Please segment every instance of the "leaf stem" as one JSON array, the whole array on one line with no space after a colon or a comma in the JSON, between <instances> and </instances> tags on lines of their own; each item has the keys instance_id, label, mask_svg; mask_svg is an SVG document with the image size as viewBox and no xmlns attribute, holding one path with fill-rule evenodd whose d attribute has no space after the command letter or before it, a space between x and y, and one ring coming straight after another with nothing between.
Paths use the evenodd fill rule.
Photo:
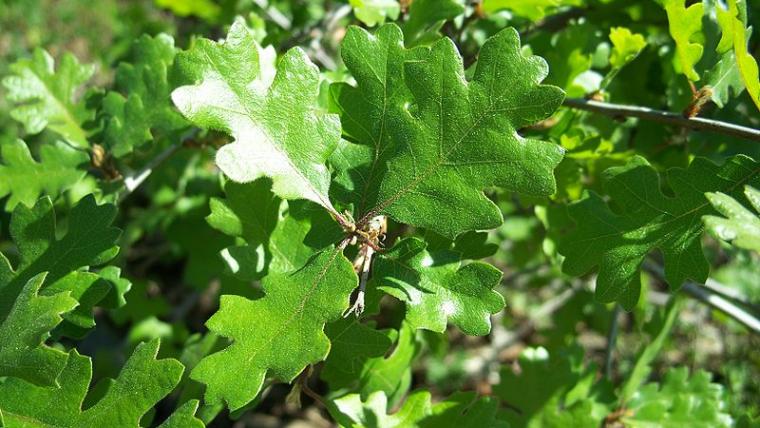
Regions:
<instances>
[{"instance_id":1,"label":"leaf stem","mask_svg":"<svg viewBox=\"0 0 760 428\"><path fill-rule=\"evenodd\" d=\"M697 117L687 118L681 114L638 106L616 104L577 98L569 98L564 100L563 105L570 108L589 111L613 117L634 117L668 125L717 133L753 141L760 142L760 130L731 123L716 120Z\"/></svg>"},{"instance_id":2,"label":"leaf stem","mask_svg":"<svg viewBox=\"0 0 760 428\"><path fill-rule=\"evenodd\" d=\"M619 327L619 320L621 312L621 308L619 304L616 304L611 315L611 322L607 337L607 344L605 356L605 376L611 380L612 376L613 355L615 350Z\"/></svg>"},{"instance_id":3,"label":"leaf stem","mask_svg":"<svg viewBox=\"0 0 760 428\"><path fill-rule=\"evenodd\" d=\"M136 189L150 176L154 169L184 146L181 142L177 142L168 147L149 162L140 170L124 177L124 183L125 191L119 196L119 202L123 201L128 196Z\"/></svg>"}]
</instances>

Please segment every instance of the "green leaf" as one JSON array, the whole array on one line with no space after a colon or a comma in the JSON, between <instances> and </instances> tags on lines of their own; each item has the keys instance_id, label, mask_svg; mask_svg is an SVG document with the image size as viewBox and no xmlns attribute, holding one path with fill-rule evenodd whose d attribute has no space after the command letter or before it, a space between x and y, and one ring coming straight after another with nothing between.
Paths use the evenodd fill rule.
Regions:
<instances>
[{"instance_id":1,"label":"green leaf","mask_svg":"<svg viewBox=\"0 0 760 428\"><path fill-rule=\"evenodd\" d=\"M86 196L70 212L66 234L58 240L56 236L56 220L52 204L49 198L41 198L32 209L19 204L14 211L10 226L10 233L18 248L20 255L20 261L14 271L6 257L0 258L0 317L4 316L27 281L32 277L42 272L48 272L47 281L51 285L71 272L83 267L103 264L115 256L119 249L114 244L121 233L119 229L110 226L116 214L116 207L108 204L97 205L93 196Z\"/></svg>"},{"instance_id":2,"label":"green leaf","mask_svg":"<svg viewBox=\"0 0 760 428\"><path fill-rule=\"evenodd\" d=\"M23 302L37 301L39 305L51 305L55 300L59 303L45 311L38 309L36 313L40 320L47 320L42 326L51 328L58 324L58 315L80 305L76 312L64 316L75 326L84 328L90 325L92 320L90 311L93 305L105 296L109 289L92 274L78 271L83 267L102 264L111 259L119 249L113 245L121 232L109 226L115 215L115 207L111 205L98 206L93 196L87 196L71 210L66 234L61 239L56 238L55 214L50 198L42 198L32 209L20 204L14 211L9 230L21 256L15 272L6 257L0 254L0 322L5 333L16 335L28 347L39 345L46 335L39 325L25 321L30 315ZM34 351L19 354L14 353L16 370L13 375L40 384L52 384L63 366L60 361L45 366L36 364L32 361L25 362L24 358L34 358ZM42 281L38 275L46 271L46 287L41 288ZM73 297L82 299L73 305L62 303ZM17 352L12 350L17 348L3 346L0 352ZM55 295L49 299L35 296L39 289L42 296ZM39 284L32 282L32 278L38 278ZM0 377L9 374L1 370Z\"/></svg>"},{"instance_id":3,"label":"green leaf","mask_svg":"<svg viewBox=\"0 0 760 428\"><path fill-rule=\"evenodd\" d=\"M19 341L15 347L2 348L2 352L11 352L0 370L0 376L11 374L41 385L52 385L65 364L65 358L43 346L38 351L34 349L47 337L49 331L58 324L61 312L67 321L60 333L77 335L94 324L92 317L92 307L105 297L111 288L109 284L99 279L97 275L79 270L83 267L102 264L113 258L119 248L113 246L121 231L109 226L117 211L113 205L97 205L93 196L87 196L71 210L66 234L57 240L53 205L49 198L40 199L32 209L20 204L14 210L10 225L10 232L20 254L20 260L15 271L6 257L0 254L0 327ZM44 364L35 362L36 353L48 356L50 362ZM39 274L47 271L46 285L43 289ZM28 321L32 314L42 325ZM39 284L32 282L32 278L38 278ZM35 309L30 304L47 310ZM66 313L78 305L75 311ZM40 297L35 297L39 289ZM73 301L73 305L63 303Z\"/></svg>"},{"instance_id":4,"label":"green leaf","mask_svg":"<svg viewBox=\"0 0 760 428\"><path fill-rule=\"evenodd\" d=\"M681 72L691 81L696 81L701 78L694 67L702 56L704 47L701 42L697 41L702 29L703 6L701 2L693 4L687 8L685 6L685 0L660 0L666 11L668 17L669 31L676 44L676 55Z\"/></svg>"},{"instance_id":5,"label":"green leaf","mask_svg":"<svg viewBox=\"0 0 760 428\"><path fill-rule=\"evenodd\" d=\"M349 0L349 4L353 7L354 13L359 20L368 26L371 27L384 23L386 19L395 20L398 18L400 11L400 6L397 0Z\"/></svg>"},{"instance_id":6,"label":"green leaf","mask_svg":"<svg viewBox=\"0 0 760 428\"><path fill-rule=\"evenodd\" d=\"M198 411L199 401L197 400L189 400L173 413L168 419L158 426L158 428L204 428L205 426L203 422L195 416L197 409Z\"/></svg>"},{"instance_id":7,"label":"green leaf","mask_svg":"<svg viewBox=\"0 0 760 428\"><path fill-rule=\"evenodd\" d=\"M47 296L37 295L45 278L45 273L41 273L30 279L25 285L11 310L0 326L0 376L13 376L27 380L38 385L56 385L56 379L65 366L68 354L43 344L52 329L62 321L61 314L72 310L79 303L66 292Z\"/></svg>"},{"instance_id":8,"label":"green leaf","mask_svg":"<svg viewBox=\"0 0 760 428\"><path fill-rule=\"evenodd\" d=\"M359 376L359 384L358 389L362 397L367 397L374 392L383 391L393 407L406 395L411 385L412 379L412 364L420 349L416 340L415 330L410 327L407 323L403 323L398 333L398 337L393 352L386 357L372 358L365 363Z\"/></svg>"},{"instance_id":9,"label":"green leaf","mask_svg":"<svg viewBox=\"0 0 760 428\"><path fill-rule=\"evenodd\" d=\"M332 85L332 95L340 111L345 133L359 144L347 144L330 159L340 172L338 193L354 204L360 225L378 214L386 214L399 222L430 229L450 238L468 230L494 228L502 222L501 211L483 193L483 189L495 186L530 195L547 195L556 191L552 169L561 161L562 151L558 146L521 137L516 130L550 116L562 101L562 91L555 87L538 85L547 73L546 63L538 57L525 57L520 53L518 35L514 29L504 30L486 42L481 50L473 81L466 82L461 58L450 39L441 39L429 49L404 50L399 28L391 24L380 28L374 36L359 28L351 27L343 42L342 57L357 82L357 87L341 84Z\"/></svg>"},{"instance_id":10,"label":"green leaf","mask_svg":"<svg viewBox=\"0 0 760 428\"><path fill-rule=\"evenodd\" d=\"M483 10L488 13L492 13L504 9L512 11L515 15L527 18L534 21L539 20L556 8L563 6L578 6L582 4L582 0L483 0Z\"/></svg>"},{"instance_id":11,"label":"green leaf","mask_svg":"<svg viewBox=\"0 0 760 428\"><path fill-rule=\"evenodd\" d=\"M733 20L736 15L735 7L729 3L729 10L724 9L720 3L710 0L706 4L706 19L703 30L707 40L713 42L709 45L715 44L715 54L705 56L702 61L710 61L714 63L704 76L705 85L710 87L712 91L711 96L712 101L721 108L733 97L738 96L745 89L736 59L736 55L733 49ZM721 35L720 39L714 44L719 31Z\"/></svg>"},{"instance_id":12,"label":"green leaf","mask_svg":"<svg viewBox=\"0 0 760 428\"><path fill-rule=\"evenodd\" d=\"M384 291L405 302L407 309L405 320L415 329L422 328L441 333L445 331L448 321L460 328L464 333L471 335L487 335L491 329L490 316L504 308L504 298L493 289L500 282L502 274L498 269L486 263L474 262L461 266L461 257L459 253L446 250L428 253L425 242L416 238L407 238L396 244L393 248L379 256L375 261L373 268L373 281Z\"/></svg>"},{"instance_id":13,"label":"green leaf","mask_svg":"<svg viewBox=\"0 0 760 428\"><path fill-rule=\"evenodd\" d=\"M758 65L756 60L748 50L749 36L745 23L746 19L739 11L740 7L746 8L745 2L738 0L729 0L729 9L727 13L719 13L719 19L724 35L730 33L731 37L725 35L723 40L732 40L737 65L739 73L748 93L759 110L760 108L760 79L758 73Z\"/></svg>"},{"instance_id":14,"label":"green leaf","mask_svg":"<svg viewBox=\"0 0 760 428\"><path fill-rule=\"evenodd\" d=\"M178 361L171 359L156 360L160 341L155 340L138 346L117 377L109 386L104 396L94 405L82 411L83 404L92 375L92 366L90 358L80 355L75 349L69 354L67 364L60 377L60 387L43 387L30 384L20 379L8 378L0 382L0 407L7 427L74 427L78 428L121 427L139 427L140 418L160 400L171 392L181 379L183 367Z\"/></svg>"},{"instance_id":15,"label":"green leaf","mask_svg":"<svg viewBox=\"0 0 760 428\"><path fill-rule=\"evenodd\" d=\"M453 19L465 12L464 2L461 0L414 0L409 7L408 18L402 27L404 35L410 45L429 40L434 40L438 38L437 32L445 22Z\"/></svg>"},{"instance_id":16,"label":"green leaf","mask_svg":"<svg viewBox=\"0 0 760 428\"><path fill-rule=\"evenodd\" d=\"M520 411L508 411L506 419L511 426L519 427L532 426L539 426L544 415L552 413L553 408L562 408L566 393L579 381L582 368L583 353L581 348L577 347L565 352L550 356L545 348L529 348L522 352L519 359L519 372L515 373L510 367L504 367L501 371L501 382L494 387L494 394ZM540 384L540 388L533 387Z\"/></svg>"},{"instance_id":17,"label":"green leaf","mask_svg":"<svg viewBox=\"0 0 760 428\"><path fill-rule=\"evenodd\" d=\"M718 62L705 75L705 84L710 86L712 90L711 100L718 106L722 108L729 100L733 96L738 96L744 89L744 84L741 78L734 51L730 50L722 54Z\"/></svg>"},{"instance_id":18,"label":"green leaf","mask_svg":"<svg viewBox=\"0 0 760 428\"><path fill-rule=\"evenodd\" d=\"M621 68L636 58L641 51L643 50L647 43L642 35L633 33L628 28L622 27L613 27L610 31L609 37L613 47L610 56L610 65L614 68Z\"/></svg>"},{"instance_id":19,"label":"green leaf","mask_svg":"<svg viewBox=\"0 0 760 428\"><path fill-rule=\"evenodd\" d=\"M432 412L431 405L431 394L426 391L418 391L410 395L399 410L392 415L388 414L388 400L385 393L381 391L375 391L363 402L359 394L350 394L332 401L328 408L333 416L342 426L354 428L397 428L418 426L418 424L424 417Z\"/></svg>"},{"instance_id":20,"label":"green leaf","mask_svg":"<svg viewBox=\"0 0 760 428\"><path fill-rule=\"evenodd\" d=\"M677 299L672 299L662 315L658 320L660 325L657 333L651 341L643 347L637 358L633 368L626 381L621 388L619 395L619 402L624 405L641 387L648 378L652 370L652 364L662 349L671 332L676 319L680 313L683 306L682 301Z\"/></svg>"},{"instance_id":21,"label":"green leaf","mask_svg":"<svg viewBox=\"0 0 760 428\"><path fill-rule=\"evenodd\" d=\"M316 254L305 266L290 272L271 272L262 282L266 296L254 301L238 296L228 295L222 296L219 311L207 321L210 330L233 341L229 347L202 360L192 372L191 377L206 384L206 401L210 403L226 401L231 409L239 409L256 397L268 373L278 380L290 382L308 365L324 360L330 350L330 343L323 330L326 323L339 319L347 307L351 291L357 286L358 280L351 264L337 248Z\"/></svg>"},{"instance_id":22,"label":"green leaf","mask_svg":"<svg viewBox=\"0 0 760 428\"><path fill-rule=\"evenodd\" d=\"M76 101L75 96L80 86L89 80L95 71L94 65L81 65L72 54L68 53L63 56L56 71L53 58L45 51L37 48L31 58L21 59L10 66L11 75L4 78L2 82L7 91L7 99L16 106L10 113L11 117L23 124L27 133L36 134L47 128L57 133L74 146L88 147L86 134L81 126L84 121L91 118L91 114L86 108L83 102Z\"/></svg>"},{"instance_id":23,"label":"green leaf","mask_svg":"<svg viewBox=\"0 0 760 428\"><path fill-rule=\"evenodd\" d=\"M103 110L107 118L103 136L110 153L116 157L121 157L153 140L155 135L167 135L188 125L181 114L174 109L170 97L171 88L168 82L168 71L172 65L176 51L172 37L164 34L153 37L144 35L134 42L131 55L135 61L131 63L120 63L116 73L115 87L119 92L109 92L103 100Z\"/></svg>"},{"instance_id":24,"label":"green leaf","mask_svg":"<svg viewBox=\"0 0 760 428\"><path fill-rule=\"evenodd\" d=\"M592 192L584 199L567 207L577 227L561 239L559 250L566 257L562 270L571 275L583 275L598 266L596 297L601 302L619 301L629 311L638 301L640 290L639 268L648 254L656 249L663 252L666 280L675 291L688 279L703 283L709 274L709 266L701 249L702 224L701 217L714 211L703 193L708 192L721 192L736 197L745 184L760 185L760 164L742 155L731 158L720 167L703 158L696 158L687 169L672 169L667 172L667 183L676 197L669 197L660 190L663 185L655 170L642 157L635 157L625 166L610 168L603 173L604 188L612 201L609 206L598 194Z\"/></svg>"},{"instance_id":25,"label":"green leaf","mask_svg":"<svg viewBox=\"0 0 760 428\"><path fill-rule=\"evenodd\" d=\"M87 330L95 326L95 321L93 317L93 309L111 290L111 285L97 274L89 272L74 271L70 273L46 288L42 294L47 295L54 295L65 291L78 302L78 306L72 311L64 315L65 322L56 332L71 337L83 337Z\"/></svg>"},{"instance_id":26,"label":"green leaf","mask_svg":"<svg viewBox=\"0 0 760 428\"><path fill-rule=\"evenodd\" d=\"M222 10L220 6L211 0L154 0L159 7L165 8L170 10L176 15L184 17L193 15L204 19L210 22L215 22Z\"/></svg>"},{"instance_id":27,"label":"green leaf","mask_svg":"<svg viewBox=\"0 0 760 428\"><path fill-rule=\"evenodd\" d=\"M392 414L387 414L390 407L385 393L378 391L370 395L364 401L359 394L350 394L332 401L328 406L328 410L342 426L351 427L380 428L407 427L434 428L480 428L484 427L497 428L504 428L508 426L500 417L498 400L491 397L478 397L475 393L469 392L456 393L435 405L431 405L431 394L427 391L416 391L409 396L399 410Z\"/></svg>"},{"instance_id":28,"label":"green leaf","mask_svg":"<svg viewBox=\"0 0 760 428\"><path fill-rule=\"evenodd\" d=\"M760 192L750 186L745 186L744 195L754 209L758 214L753 213L732 197L723 193L705 193L707 198L715 209L725 217L711 216L704 216L703 220L708 230L716 237L723 240L730 241L735 245L742 248L760 251Z\"/></svg>"},{"instance_id":29,"label":"green leaf","mask_svg":"<svg viewBox=\"0 0 760 428\"><path fill-rule=\"evenodd\" d=\"M422 419L419 423L420 428L479 428L483 427L500 428L505 428L509 426L505 420L503 413L499 408L499 400L494 397L486 396L481 397L473 392L457 392L444 400L433 405L431 414Z\"/></svg>"},{"instance_id":30,"label":"green leaf","mask_svg":"<svg viewBox=\"0 0 760 428\"><path fill-rule=\"evenodd\" d=\"M25 142L21 140L12 140L0 145L0 198L10 195L5 205L6 210L12 210L19 203L29 206L33 205L41 195L48 195L54 198L75 184L87 173L79 167L89 164L89 158L85 152L77 150L62 142L57 142L52 145L42 145L40 148L39 163L33 158Z\"/></svg>"},{"instance_id":31,"label":"green leaf","mask_svg":"<svg viewBox=\"0 0 760 428\"><path fill-rule=\"evenodd\" d=\"M344 318L328 325L324 330L331 343L330 352L320 373L322 379L329 384L332 391L354 384L360 377L365 365L371 358L382 358L393 344L388 332L379 331L361 323L356 318Z\"/></svg>"},{"instance_id":32,"label":"green leaf","mask_svg":"<svg viewBox=\"0 0 760 428\"><path fill-rule=\"evenodd\" d=\"M690 377L688 367L679 367L668 370L661 385L654 383L647 384L637 391L627 405L627 409L633 416L624 416L621 420L627 427L640 428L653 426L672 427L681 427L686 426L698 428L729 427L733 426L731 416L724 411L727 406L722 385L711 383L711 375L704 371L698 371Z\"/></svg>"},{"instance_id":33,"label":"green leaf","mask_svg":"<svg viewBox=\"0 0 760 428\"><path fill-rule=\"evenodd\" d=\"M302 266L316 253L342 238L343 232L328 214L309 201L289 201L284 203L271 192L271 180L260 179L250 183L240 183L228 182L225 186L226 199L211 199L211 214L206 218L210 225L230 236L242 238L247 244L228 248L222 251L222 256L233 273L242 280L258 280L267 272L286 272L295 270Z\"/></svg>"},{"instance_id":34,"label":"green leaf","mask_svg":"<svg viewBox=\"0 0 760 428\"><path fill-rule=\"evenodd\" d=\"M182 113L192 122L197 125L226 132L234 136L234 141L218 150L216 161L221 170L235 182L250 182L264 175L273 179L273 192L284 199L307 199L315 202L336 213L328 197L331 175L325 165L326 160L340 140L340 126L337 116L318 112L319 71L300 48L291 49L279 60L276 75L272 76L262 57L262 50L242 20L238 18L232 26L225 41L217 43L207 39L199 39L189 51L177 55L177 66L186 79L195 84L177 88L172 93L172 99Z\"/></svg>"}]
</instances>

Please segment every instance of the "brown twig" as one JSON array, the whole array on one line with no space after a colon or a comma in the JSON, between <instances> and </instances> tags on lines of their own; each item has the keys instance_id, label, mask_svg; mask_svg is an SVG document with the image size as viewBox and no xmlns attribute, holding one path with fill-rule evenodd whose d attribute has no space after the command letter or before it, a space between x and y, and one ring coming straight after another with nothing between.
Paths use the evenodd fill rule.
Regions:
<instances>
[{"instance_id":1,"label":"brown twig","mask_svg":"<svg viewBox=\"0 0 760 428\"><path fill-rule=\"evenodd\" d=\"M646 107L615 104L591 100L575 98L564 99L563 105L570 108L594 112L615 118L626 117L632 117L678 127L706 131L735 137L760 142L760 130L717 120L696 117L686 118L682 114L652 109Z\"/></svg>"}]
</instances>

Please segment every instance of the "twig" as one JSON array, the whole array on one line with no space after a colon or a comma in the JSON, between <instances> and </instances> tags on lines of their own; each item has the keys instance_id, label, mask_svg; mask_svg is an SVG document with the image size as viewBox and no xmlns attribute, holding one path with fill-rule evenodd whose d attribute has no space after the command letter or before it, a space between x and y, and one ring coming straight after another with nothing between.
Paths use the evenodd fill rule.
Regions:
<instances>
[{"instance_id":1,"label":"twig","mask_svg":"<svg viewBox=\"0 0 760 428\"><path fill-rule=\"evenodd\" d=\"M323 398L319 394L312 390L308 384L309 377L313 368L309 367L303 371L299 377L300 390L324 408L328 407L325 402Z\"/></svg>"},{"instance_id":2,"label":"twig","mask_svg":"<svg viewBox=\"0 0 760 428\"><path fill-rule=\"evenodd\" d=\"M724 313L738 322L756 334L760 334L760 319L708 288L701 284L691 282L687 282L681 289L690 296ZM661 280L665 280L663 267L650 263L646 263L645 268Z\"/></svg>"},{"instance_id":3,"label":"twig","mask_svg":"<svg viewBox=\"0 0 760 428\"><path fill-rule=\"evenodd\" d=\"M751 331L760 335L760 320L740 307L736 305L701 285L696 283L688 282L683 287L684 291L691 296L699 300L724 313L743 325Z\"/></svg>"},{"instance_id":4,"label":"twig","mask_svg":"<svg viewBox=\"0 0 760 428\"><path fill-rule=\"evenodd\" d=\"M569 24L570 20L584 16L589 11L584 8L573 7L567 10L547 17L538 22L521 32L520 36L523 39L535 33L543 31L551 33L557 32Z\"/></svg>"},{"instance_id":5,"label":"twig","mask_svg":"<svg viewBox=\"0 0 760 428\"><path fill-rule=\"evenodd\" d=\"M292 25L292 24L289 18L281 13L278 9L273 6L270 6L268 0L253 0L253 3L257 5L262 11L266 17L280 27L285 30L290 30Z\"/></svg>"},{"instance_id":6,"label":"twig","mask_svg":"<svg viewBox=\"0 0 760 428\"><path fill-rule=\"evenodd\" d=\"M621 311L620 305L616 304L611 315L611 322L607 337L607 344L605 358L605 375L608 379L612 379L612 370L613 356L619 329L619 319Z\"/></svg>"},{"instance_id":7,"label":"twig","mask_svg":"<svg viewBox=\"0 0 760 428\"><path fill-rule=\"evenodd\" d=\"M680 114L676 113L652 109L646 107L615 104L591 100L572 98L564 99L563 105L571 108L589 111L613 117L633 117L679 127L694 129L723 134L754 141L760 142L760 130L730 123L716 120L697 117L687 118Z\"/></svg>"},{"instance_id":8,"label":"twig","mask_svg":"<svg viewBox=\"0 0 760 428\"><path fill-rule=\"evenodd\" d=\"M119 201L121 201L131 194L136 189L150 176L153 171L157 167L181 148L183 147L183 143L177 142L168 147L154 158L139 171L128 175L124 178L125 191L119 196Z\"/></svg>"},{"instance_id":9,"label":"twig","mask_svg":"<svg viewBox=\"0 0 760 428\"><path fill-rule=\"evenodd\" d=\"M760 312L760 306L759 302L753 302L739 291L729 287L711 278L709 278L703 286L709 290L714 292L745 306Z\"/></svg>"}]
</instances>

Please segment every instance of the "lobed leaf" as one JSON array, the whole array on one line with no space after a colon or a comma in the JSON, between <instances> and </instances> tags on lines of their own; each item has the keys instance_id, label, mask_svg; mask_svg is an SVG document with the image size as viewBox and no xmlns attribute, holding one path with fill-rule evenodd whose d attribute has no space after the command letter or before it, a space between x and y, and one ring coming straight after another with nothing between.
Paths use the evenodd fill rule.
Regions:
<instances>
[{"instance_id":1,"label":"lobed leaf","mask_svg":"<svg viewBox=\"0 0 760 428\"><path fill-rule=\"evenodd\" d=\"M339 171L340 197L353 204L360 224L379 214L385 214L402 223L428 228L451 238L467 230L493 228L502 223L501 211L483 194L483 189L495 186L530 195L548 195L555 191L552 171L562 158L562 149L552 144L522 138L516 130L550 116L563 99L559 88L538 84L547 74L546 62L537 57L524 57L519 50L519 39L515 30L507 29L488 40L482 47L472 82L465 81L461 58L450 39L441 39L430 48L404 49L401 31L391 23L380 28L375 36L355 27L350 29L343 42L342 57L358 83L356 87L343 84L333 85L332 91L345 131L358 144L349 144L337 151L331 160Z\"/></svg>"},{"instance_id":2,"label":"lobed leaf","mask_svg":"<svg viewBox=\"0 0 760 428\"><path fill-rule=\"evenodd\" d=\"M701 34L702 26L702 19L704 11L702 3L696 3L685 8L685 0L660 0L667 14L670 33L676 44L676 55L681 72L691 81L696 81L701 78L694 67L702 56L704 47L701 42L696 41L697 35Z\"/></svg>"},{"instance_id":3,"label":"lobed leaf","mask_svg":"<svg viewBox=\"0 0 760 428\"><path fill-rule=\"evenodd\" d=\"M60 387L37 386L16 378L7 378L0 382L0 407L6 427L74 427L78 428L121 427L139 427L141 418L160 400L171 392L180 381L184 367L175 359L156 360L160 341L154 340L137 346L116 379L111 382L104 396L86 410L82 409L92 375L92 364L90 358L79 354L75 349L70 352L66 365L60 376Z\"/></svg>"},{"instance_id":4,"label":"lobed leaf","mask_svg":"<svg viewBox=\"0 0 760 428\"><path fill-rule=\"evenodd\" d=\"M745 184L760 185L760 164L742 155L728 159L721 167L703 158L696 158L687 169L672 169L668 171L667 182L676 197L665 196L660 189L663 185L654 169L642 157L635 157L627 165L608 169L604 174L604 187L611 200L610 206L598 195L592 192L584 199L568 207L569 214L576 223L575 229L561 239L559 250L566 257L562 270L571 275L582 275L598 265L596 297L601 302L617 301L630 310L638 301L640 290L639 269L646 256L655 249L663 251L666 280L675 291L688 279L703 283L709 274L709 266L702 252L700 239L704 228L701 217L714 211L705 197L704 192L722 192L736 197Z\"/></svg>"},{"instance_id":5,"label":"lobed leaf","mask_svg":"<svg viewBox=\"0 0 760 428\"><path fill-rule=\"evenodd\" d=\"M168 73L172 66L176 52L172 37L162 33L154 37L143 35L133 43L131 55L135 58L133 63L121 62L116 72L115 87L118 91L111 91L103 99L103 113L107 117L103 137L111 155L121 157L155 139L153 134L164 135L180 130L188 125L179 112L174 109L170 98L171 86L168 81Z\"/></svg>"},{"instance_id":6,"label":"lobed leaf","mask_svg":"<svg viewBox=\"0 0 760 428\"><path fill-rule=\"evenodd\" d=\"M750 186L745 186L744 195L758 215L750 211L734 198L723 193L705 193L707 198L715 209L725 217L712 216L708 215L702 218L708 230L719 239L730 241L735 245L742 248L760 251L760 192Z\"/></svg>"},{"instance_id":7,"label":"lobed leaf","mask_svg":"<svg viewBox=\"0 0 760 428\"><path fill-rule=\"evenodd\" d=\"M668 427L673 426L706 427L729 427L734 425L731 416L725 412L724 392L722 386L711 382L711 375L704 371L698 371L690 377L688 367L678 367L667 371L662 384L650 383L640 388L626 406L630 416L623 416L622 421L626 426L635 427L645 427L655 425Z\"/></svg>"},{"instance_id":8,"label":"lobed leaf","mask_svg":"<svg viewBox=\"0 0 760 428\"><path fill-rule=\"evenodd\" d=\"M41 145L40 150L39 163L33 158L26 143L21 140L13 140L0 145L0 198L10 195L5 205L6 210L11 210L21 203L28 206L33 205L41 195L47 195L54 198L83 178L86 172L81 166L89 164L89 158L85 152L75 149L60 141L52 145Z\"/></svg>"},{"instance_id":9,"label":"lobed leaf","mask_svg":"<svg viewBox=\"0 0 760 428\"><path fill-rule=\"evenodd\" d=\"M621 68L636 58L641 51L643 50L647 43L642 35L633 33L628 28L622 27L615 27L610 30L609 38L612 43L612 51L610 55L610 65L614 68Z\"/></svg>"},{"instance_id":10,"label":"lobed leaf","mask_svg":"<svg viewBox=\"0 0 760 428\"><path fill-rule=\"evenodd\" d=\"M50 198L42 198L32 209L20 204L14 211L9 230L21 256L15 271L4 255L0 255L0 327L9 338L0 343L0 354L10 353L14 362L12 367L6 363L0 366L0 376L12 375L40 384L53 384L65 362L65 357L55 357L41 343L60 320L60 314L71 311L76 305L80 306L75 312L64 315L74 328L84 329L93 325L91 308L106 296L111 286L96 275L79 269L104 263L115 255L119 249L113 245L120 234L119 230L109 226L115 215L115 207L111 205L97 205L93 196L87 196L73 208L70 214L67 233L58 240L56 236L55 216ZM49 356L54 363L36 364L36 353ZM127 291L122 283L119 293ZM112 271L107 277L113 281ZM33 318L41 324L29 322ZM47 283L42 288L42 277ZM40 352L34 349L41 345Z\"/></svg>"},{"instance_id":11,"label":"lobed leaf","mask_svg":"<svg viewBox=\"0 0 760 428\"><path fill-rule=\"evenodd\" d=\"M222 295L219 311L207 321L210 330L232 340L232 344L224 350L203 359L192 372L191 377L206 384L206 401L210 403L226 401L232 410L241 408L256 397L268 373L277 379L290 382L308 365L324 360L330 349L330 343L323 330L326 323L339 319L347 307L350 293L357 285L358 281L351 264L337 248L318 253L302 267L289 272L270 272L263 281L265 297L252 301L239 296Z\"/></svg>"},{"instance_id":12,"label":"lobed leaf","mask_svg":"<svg viewBox=\"0 0 760 428\"><path fill-rule=\"evenodd\" d=\"M445 331L449 321L468 335L487 335L491 329L490 316L502 310L504 306L504 298L493 289L501 281L502 272L487 263L473 262L461 267L461 253L444 250L431 253L427 251L425 242L416 238L408 238L401 241L388 251L378 257L373 268L373 281L384 291L405 302L407 308L405 320L414 328L422 328L441 333Z\"/></svg>"},{"instance_id":13,"label":"lobed leaf","mask_svg":"<svg viewBox=\"0 0 760 428\"><path fill-rule=\"evenodd\" d=\"M172 93L173 102L185 116L196 125L229 133L235 140L219 150L216 159L218 167L235 182L249 182L264 176L272 178L274 193L285 199L307 199L322 205L332 213L336 213L328 197L330 174L324 163L339 141L340 127L338 117L318 111L317 99L319 84L319 71L300 48L291 49L280 60L275 74L267 66L263 51L241 18L232 25L225 41L217 43L207 39L199 39L190 50L179 54L177 60L179 70L191 84L177 88Z\"/></svg>"},{"instance_id":14,"label":"lobed leaf","mask_svg":"<svg viewBox=\"0 0 760 428\"><path fill-rule=\"evenodd\" d=\"M390 407L386 396L381 390L369 395L365 401L357 394L349 394L334 400L328 405L328 410L342 426L371 428L434 427L479 428L483 427L504 428L508 426L500 417L498 400L491 397L479 397L474 393L468 392L456 393L440 402L433 405L431 401L431 394L427 391L416 391L409 396L401 407L394 414L388 414Z\"/></svg>"},{"instance_id":15,"label":"lobed leaf","mask_svg":"<svg viewBox=\"0 0 760 428\"><path fill-rule=\"evenodd\" d=\"M47 51L37 48L31 58L21 59L10 66L11 75L4 78L1 82L7 91L7 99L16 106L10 111L10 116L23 124L27 133L36 134L47 128L59 134L68 142L77 147L83 148L88 146L86 133L82 127L83 122L91 118L92 114L81 101L77 101L76 97L80 87L91 78L95 70L94 65L81 65L72 54L68 53L63 56L56 71L54 61Z\"/></svg>"},{"instance_id":16,"label":"lobed leaf","mask_svg":"<svg viewBox=\"0 0 760 428\"><path fill-rule=\"evenodd\" d=\"M38 385L54 385L58 376L67 364L68 353L50 347L44 344L45 339L49 336L49 332L62 321L61 314L68 312L75 308L79 303L66 292L58 293L51 296L42 296L38 294L46 275L42 273L30 279L25 285L10 311L0 325L0 375L18 377Z\"/></svg>"}]
</instances>

